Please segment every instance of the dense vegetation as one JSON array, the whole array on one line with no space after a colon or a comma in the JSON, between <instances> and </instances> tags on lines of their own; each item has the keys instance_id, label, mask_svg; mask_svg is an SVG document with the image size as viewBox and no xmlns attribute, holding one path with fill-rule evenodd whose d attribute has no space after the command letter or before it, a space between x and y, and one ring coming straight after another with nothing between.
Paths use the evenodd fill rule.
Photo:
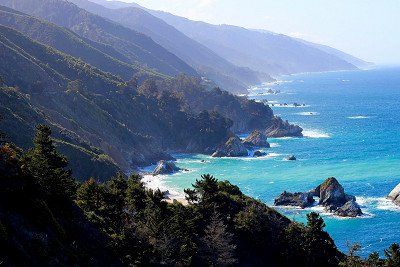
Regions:
<instances>
[{"instance_id":1,"label":"dense vegetation","mask_svg":"<svg viewBox=\"0 0 400 267\"><path fill-rule=\"evenodd\" d=\"M386 258L381 260L375 252L365 261L356 255L358 246L353 247L348 256L339 252L331 238L323 229L325 225L321 217L315 213L309 213L307 225L293 222L259 201L244 195L238 188L227 181L219 181L210 175L204 175L189 189L185 190L188 206L177 202L171 203L164 201L165 194L158 190L154 191L145 188L139 175L131 175L128 179L121 173L105 183L98 183L93 178L81 183L76 183L67 167L67 159L58 153L50 136L50 127L39 125L34 140L34 147L25 153L13 145L3 144L0 149L0 247L0 261L7 265L32 265L36 266L51 265L198 265L224 266L228 265L277 266L400 266L400 248L396 243L385 251Z\"/></svg>"},{"instance_id":2,"label":"dense vegetation","mask_svg":"<svg viewBox=\"0 0 400 267\"><path fill-rule=\"evenodd\" d=\"M90 46L86 41L75 34L67 30L7 8L0 8L0 12L5 15L0 22L9 26L0 26L0 76L4 77L4 85L0 92L0 101L6 116L1 126L17 145L26 148L30 147L34 128L38 124L43 123L50 124L55 133L63 152L71 159L71 167L79 179L84 180L88 175L105 180L116 170L115 165L124 170L153 163L161 159L172 159L165 151L184 152L212 153L218 145L225 142L233 133L250 131L254 129L265 130L273 124L274 116L272 110L266 105L233 95L220 89L215 89L200 78L180 75L175 78L152 77L135 74L131 79L122 79L128 75L123 68L115 67L113 73L108 72L110 67L106 62L110 61L111 65L119 63L106 55L96 61L99 51ZM11 27L15 27L35 38L35 40L20 32ZM63 42L72 45L75 49L64 47ZM84 160L76 161L83 154ZM58 50L49 45L53 45L63 50ZM88 59L94 66L83 60ZM34 40L44 41L46 45ZM66 53L73 53L78 58Z\"/></svg>"}]
</instances>

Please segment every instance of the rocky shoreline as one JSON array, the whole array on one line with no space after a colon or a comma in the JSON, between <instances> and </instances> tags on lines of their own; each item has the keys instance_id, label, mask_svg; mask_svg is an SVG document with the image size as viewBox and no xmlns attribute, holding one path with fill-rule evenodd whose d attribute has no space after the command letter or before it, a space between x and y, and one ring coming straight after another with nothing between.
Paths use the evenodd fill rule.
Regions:
<instances>
[{"instance_id":1,"label":"rocky shoreline","mask_svg":"<svg viewBox=\"0 0 400 267\"><path fill-rule=\"evenodd\" d=\"M341 217L355 217L363 215L361 209L356 201L356 197L345 193L342 185L336 179L332 177L327 179L321 184L314 189L306 192L301 192L291 193L285 191L273 201L276 206L296 206L301 208L305 208L313 206L315 202L314 197L319 199L317 204L324 207L326 211Z\"/></svg>"}]
</instances>

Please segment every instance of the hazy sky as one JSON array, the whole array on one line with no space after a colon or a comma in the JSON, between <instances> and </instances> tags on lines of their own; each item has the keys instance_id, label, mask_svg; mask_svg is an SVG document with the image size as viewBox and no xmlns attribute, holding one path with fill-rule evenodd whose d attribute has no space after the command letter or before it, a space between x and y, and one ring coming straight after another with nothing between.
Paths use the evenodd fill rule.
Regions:
<instances>
[{"instance_id":1,"label":"hazy sky","mask_svg":"<svg viewBox=\"0 0 400 267\"><path fill-rule=\"evenodd\" d=\"M200 20L216 24L229 24L251 28L265 29L298 37L311 41L326 44L350 53L363 59L382 64L389 64L400 63L400 0L122 0L126 2L135 2L148 8L166 11L195 20Z\"/></svg>"}]
</instances>

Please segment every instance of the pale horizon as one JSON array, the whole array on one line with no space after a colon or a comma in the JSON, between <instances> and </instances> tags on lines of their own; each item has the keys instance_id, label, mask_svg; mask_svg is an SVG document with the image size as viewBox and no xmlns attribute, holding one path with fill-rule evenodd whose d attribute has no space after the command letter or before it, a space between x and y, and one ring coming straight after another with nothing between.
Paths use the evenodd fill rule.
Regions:
<instances>
[{"instance_id":1,"label":"pale horizon","mask_svg":"<svg viewBox=\"0 0 400 267\"><path fill-rule=\"evenodd\" d=\"M294 0L272 1L250 0L251 4L246 4L239 0L119 0L125 2L134 2L147 8L164 11L193 20L202 21L213 24L226 24L253 29L261 29L283 34L332 47L378 65L398 65L400 61L400 36L398 28L400 21L398 14L400 14L400 2L391 0L379 2L369 0L365 1L358 0L349 2L342 0L333 2L329 1L304 1Z\"/></svg>"}]
</instances>

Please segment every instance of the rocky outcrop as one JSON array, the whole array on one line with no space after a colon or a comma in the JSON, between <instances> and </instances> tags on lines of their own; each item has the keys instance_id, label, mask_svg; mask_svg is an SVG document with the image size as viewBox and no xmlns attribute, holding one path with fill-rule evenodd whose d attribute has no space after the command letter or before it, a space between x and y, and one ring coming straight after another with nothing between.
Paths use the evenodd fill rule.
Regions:
<instances>
[{"instance_id":1,"label":"rocky outcrop","mask_svg":"<svg viewBox=\"0 0 400 267\"><path fill-rule=\"evenodd\" d=\"M351 195L345 194L344 189L337 180L338 179L332 177L327 179L321 184L314 189L307 192L289 193L285 191L279 197L275 199L275 205L283 205L298 206L302 208L310 206L314 203L313 197L319 197L319 205L323 206L326 210L335 214L339 216L346 217L354 217L362 215L361 209L357 203L355 197Z\"/></svg>"},{"instance_id":2,"label":"rocky outcrop","mask_svg":"<svg viewBox=\"0 0 400 267\"><path fill-rule=\"evenodd\" d=\"M291 193L284 191L279 197L274 200L274 204L278 206L297 206L303 208L305 208L311 206L314 202L313 195L311 192L307 192L303 193L304 192Z\"/></svg>"},{"instance_id":3,"label":"rocky outcrop","mask_svg":"<svg viewBox=\"0 0 400 267\"><path fill-rule=\"evenodd\" d=\"M287 157L286 156L286 160L291 161L295 161L298 159L293 155L291 155Z\"/></svg>"},{"instance_id":4,"label":"rocky outcrop","mask_svg":"<svg viewBox=\"0 0 400 267\"><path fill-rule=\"evenodd\" d=\"M253 153L253 157L261 157L266 155L266 153L265 152L257 151L259 150L256 151Z\"/></svg>"},{"instance_id":5,"label":"rocky outcrop","mask_svg":"<svg viewBox=\"0 0 400 267\"><path fill-rule=\"evenodd\" d=\"M400 206L400 184L399 184L389 193L388 198L394 202L395 204Z\"/></svg>"},{"instance_id":6,"label":"rocky outcrop","mask_svg":"<svg viewBox=\"0 0 400 267\"><path fill-rule=\"evenodd\" d=\"M181 170L179 167L178 167L172 162L162 160L158 162L157 166L153 172L153 175L161 175L172 174Z\"/></svg>"},{"instance_id":7,"label":"rocky outcrop","mask_svg":"<svg viewBox=\"0 0 400 267\"><path fill-rule=\"evenodd\" d=\"M227 142L218 148L212 155L212 157L235 157L248 156L248 152L246 148L242 142L241 141L239 137L235 136L234 137L230 137Z\"/></svg>"},{"instance_id":8,"label":"rocky outcrop","mask_svg":"<svg viewBox=\"0 0 400 267\"><path fill-rule=\"evenodd\" d=\"M274 117L273 121L271 126L266 129L265 133L267 137L302 137L303 135L302 133L303 129L299 126L291 124L287 121L283 121L280 117Z\"/></svg>"},{"instance_id":9,"label":"rocky outcrop","mask_svg":"<svg viewBox=\"0 0 400 267\"><path fill-rule=\"evenodd\" d=\"M254 130L248 137L243 140L243 144L247 147L251 148L254 147L265 147L269 148L270 146L270 145L267 141L267 136L261 132L257 130Z\"/></svg>"},{"instance_id":10,"label":"rocky outcrop","mask_svg":"<svg viewBox=\"0 0 400 267\"><path fill-rule=\"evenodd\" d=\"M355 200L355 197L350 195L345 194L343 186L338 182L336 178L331 177L331 178L326 179L323 183L313 190L315 196L319 197L319 204L328 207L333 207L329 209L336 209L342 206L347 202L351 200Z\"/></svg>"},{"instance_id":11,"label":"rocky outcrop","mask_svg":"<svg viewBox=\"0 0 400 267\"><path fill-rule=\"evenodd\" d=\"M356 217L363 214L360 207L354 199L351 200L347 201L345 204L334 211L334 214L338 216L345 217Z\"/></svg>"}]
</instances>

